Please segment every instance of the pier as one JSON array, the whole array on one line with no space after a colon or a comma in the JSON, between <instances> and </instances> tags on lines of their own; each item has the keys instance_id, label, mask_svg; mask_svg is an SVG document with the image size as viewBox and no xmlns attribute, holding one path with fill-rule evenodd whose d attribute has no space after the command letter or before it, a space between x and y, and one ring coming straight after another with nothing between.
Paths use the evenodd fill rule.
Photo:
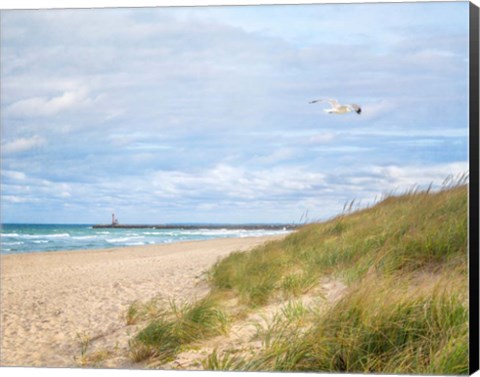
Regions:
<instances>
[{"instance_id":1,"label":"pier","mask_svg":"<svg viewBox=\"0 0 480 377\"><path fill-rule=\"evenodd\" d=\"M120 229L170 229L193 230L205 229L212 230L221 229L236 230L293 230L299 228L303 224L162 224L158 225L144 224L120 224L114 213L112 215L112 220L111 224L95 225L92 226L93 229L113 229L111 228Z\"/></svg>"},{"instance_id":2,"label":"pier","mask_svg":"<svg viewBox=\"0 0 480 377\"><path fill-rule=\"evenodd\" d=\"M117 223L113 224L97 225L93 225L92 228L97 229L169 229L175 229L190 230L207 229L211 230L220 229L256 230L294 230L303 225L297 224L241 224L237 225L231 224L174 224L150 225L120 224Z\"/></svg>"}]
</instances>

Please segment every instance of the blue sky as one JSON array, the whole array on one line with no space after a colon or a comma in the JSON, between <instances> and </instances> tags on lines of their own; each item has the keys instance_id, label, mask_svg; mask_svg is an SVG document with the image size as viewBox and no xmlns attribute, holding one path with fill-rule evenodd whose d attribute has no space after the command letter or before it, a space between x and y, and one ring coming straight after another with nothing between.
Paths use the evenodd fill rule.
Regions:
<instances>
[{"instance_id":1,"label":"blue sky","mask_svg":"<svg viewBox=\"0 0 480 377\"><path fill-rule=\"evenodd\" d=\"M307 209L311 219L325 219L341 212L345 202L354 199L365 206L386 192L406 190L416 184L438 186L449 175L468 171L468 3L402 3L398 4L366 4L65 10L9 11L1 12L1 169L1 222L78 223L107 223L113 210L122 223L207 222L296 222ZM324 97L362 104L363 114L330 115L325 113L326 104L308 105L309 100Z\"/></svg>"}]
</instances>

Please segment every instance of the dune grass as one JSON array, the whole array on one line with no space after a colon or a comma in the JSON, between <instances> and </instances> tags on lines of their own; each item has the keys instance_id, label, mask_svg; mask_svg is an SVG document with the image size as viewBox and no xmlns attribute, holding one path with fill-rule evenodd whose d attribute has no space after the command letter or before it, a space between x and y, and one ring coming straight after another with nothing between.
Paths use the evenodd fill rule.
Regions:
<instances>
[{"instance_id":1,"label":"dune grass","mask_svg":"<svg viewBox=\"0 0 480 377\"><path fill-rule=\"evenodd\" d=\"M159 362L165 362L169 361L186 346L200 339L202 339L225 332L228 324L228 319L224 312L219 309L217 303L209 296L193 304L185 303L178 305L171 300L169 308L161 310L157 309L155 314L147 326L142 329L130 342L130 351L132 360L137 362L149 359Z\"/></svg>"},{"instance_id":2,"label":"dune grass","mask_svg":"<svg viewBox=\"0 0 480 377\"><path fill-rule=\"evenodd\" d=\"M214 288L234 290L251 306L265 304L272 295L282 290L287 294L305 292L320 276L336 275L348 283L357 281L373 270L384 277L396 273L408 273L419 270L458 269L466 273L467 265L467 190L466 185L432 194L421 192L388 198L375 206L349 215L343 215L324 223L307 225L283 240L270 243L246 253L236 253L218 263L210 274Z\"/></svg>"},{"instance_id":3,"label":"dune grass","mask_svg":"<svg viewBox=\"0 0 480 377\"><path fill-rule=\"evenodd\" d=\"M282 295L290 296L304 292L323 276L335 276L349 285L348 293L326 312L320 313L301 331L279 331L268 336L276 339L273 346L267 346L257 355L248 359L215 355L205 365L216 370L215 360L223 360L228 369L243 370L310 371L400 373L463 374L468 372L467 220L467 185L461 184L436 192L414 190L404 195L388 197L374 207L339 216L325 223L308 225L281 241L272 243L247 253L238 253L219 262L210 274L215 289L235 291L245 303L254 308ZM277 328L288 325L288 320L282 325L277 323Z\"/></svg>"},{"instance_id":4,"label":"dune grass","mask_svg":"<svg viewBox=\"0 0 480 377\"><path fill-rule=\"evenodd\" d=\"M327 222L307 225L282 240L271 242L247 252L237 252L218 262L208 274L212 288L209 297L197 304L204 313L198 321L189 319L189 308L179 317L162 317L153 321L136 336L137 351L143 349L143 357L155 354L171 359L182 346L213 335L226 328L219 315L225 308L221 297L236 297L244 311L253 311L273 301L290 302L265 328L258 328L257 335L262 341L262 349L250 356L213 352L201 362L205 369L218 370L292 371L455 374L468 374L468 301L467 264L468 202L467 186L462 182L445 188L437 192L412 190L403 195L387 197L375 206L351 213L345 213ZM319 291L314 289L324 277L340 280L348 286L346 295L325 310L313 312L298 304L290 304L298 297L308 293L318 295Z\"/></svg>"},{"instance_id":5,"label":"dune grass","mask_svg":"<svg viewBox=\"0 0 480 377\"><path fill-rule=\"evenodd\" d=\"M341 300L325 313L314 315L307 324L279 317L263 331L264 347L256 356L248 358L235 358L232 354L228 365L231 370L326 372L372 373L431 374L468 374L468 311L465 304L466 290L463 282L450 280L446 277L430 288L423 283L419 286L399 286L397 279L378 282L366 281L357 285ZM217 369L211 357L210 362L205 364L207 368ZM462 297L456 294L463 291Z\"/></svg>"}]
</instances>

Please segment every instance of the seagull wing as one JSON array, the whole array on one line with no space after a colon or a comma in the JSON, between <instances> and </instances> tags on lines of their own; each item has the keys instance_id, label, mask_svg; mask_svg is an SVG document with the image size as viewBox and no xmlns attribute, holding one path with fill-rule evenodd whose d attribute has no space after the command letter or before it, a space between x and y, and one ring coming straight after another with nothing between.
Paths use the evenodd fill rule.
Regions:
<instances>
[{"instance_id":1,"label":"seagull wing","mask_svg":"<svg viewBox=\"0 0 480 377\"><path fill-rule=\"evenodd\" d=\"M333 107L331 108L339 108L340 106L340 105L337 100L333 99L329 99L325 100Z\"/></svg>"},{"instance_id":2,"label":"seagull wing","mask_svg":"<svg viewBox=\"0 0 480 377\"><path fill-rule=\"evenodd\" d=\"M318 99L308 102L311 104L321 102L327 102L333 107L331 108L336 108L340 107L340 105L337 100L333 99Z\"/></svg>"}]
</instances>

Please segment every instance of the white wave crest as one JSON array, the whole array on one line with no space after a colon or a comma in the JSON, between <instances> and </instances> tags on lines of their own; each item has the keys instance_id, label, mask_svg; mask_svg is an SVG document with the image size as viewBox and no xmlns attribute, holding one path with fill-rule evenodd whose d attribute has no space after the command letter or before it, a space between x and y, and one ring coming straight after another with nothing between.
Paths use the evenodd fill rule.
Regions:
<instances>
[{"instance_id":1,"label":"white wave crest","mask_svg":"<svg viewBox=\"0 0 480 377\"><path fill-rule=\"evenodd\" d=\"M95 235L91 235L89 236L72 236L72 239L79 240L95 239L99 237Z\"/></svg>"},{"instance_id":2,"label":"white wave crest","mask_svg":"<svg viewBox=\"0 0 480 377\"><path fill-rule=\"evenodd\" d=\"M69 238L70 236L70 234L66 233L60 233L58 234L44 234L32 235L28 234L19 236L20 238L31 239L46 239L65 238Z\"/></svg>"},{"instance_id":3,"label":"white wave crest","mask_svg":"<svg viewBox=\"0 0 480 377\"><path fill-rule=\"evenodd\" d=\"M126 237L118 238L106 239L107 242L112 243L125 243L133 240L135 239L142 238L144 237L138 236L135 236L131 237Z\"/></svg>"}]
</instances>

